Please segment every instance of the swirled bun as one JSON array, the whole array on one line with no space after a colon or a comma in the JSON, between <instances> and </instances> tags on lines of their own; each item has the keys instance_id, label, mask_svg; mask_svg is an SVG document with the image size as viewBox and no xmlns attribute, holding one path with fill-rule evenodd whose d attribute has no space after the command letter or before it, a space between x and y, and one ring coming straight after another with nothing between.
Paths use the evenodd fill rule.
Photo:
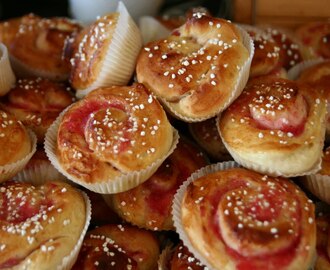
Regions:
<instances>
[{"instance_id":1,"label":"swirled bun","mask_svg":"<svg viewBox=\"0 0 330 270\"><path fill-rule=\"evenodd\" d=\"M174 31L167 38L148 43L141 51L137 61L136 72L138 81L146 85L165 105L177 118L190 122L205 120L214 116L225 108L241 91L247 79L244 75L248 74L252 56L250 40L247 34L243 41L242 33L235 25L225 20L211 17L201 13L195 13L187 19L186 23Z\"/></svg>"},{"instance_id":2,"label":"swirled bun","mask_svg":"<svg viewBox=\"0 0 330 270\"><path fill-rule=\"evenodd\" d=\"M80 246L78 240L82 241L88 226L87 202L81 193L73 188L69 185L62 183L51 182L37 187L26 183L17 183L9 181L0 186L0 222L1 226L0 235L1 239L0 250L0 268L5 269L69 269L73 264Z\"/></svg>"},{"instance_id":3,"label":"swirled bun","mask_svg":"<svg viewBox=\"0 0 330 270\"><path fill-rule=\"evenodd\" d=\"M160 253L159 243L155 236L152 232L128 225L116 225L105 225L88 232L83 243L83 245L76 263L72 269L75 270L87 269L91 270L102 269L124 269L141 270L156 269L157 265L157 261Z\"/></svg>"},{"instance_id":4,"label":"swirled bun","mask_svg":"<svg viewBox=\"0 0 330 270\"><path fill-rule=\"evenodd\" d=\"M316 229L313 203L296 185L284 178L274 178L241 168L228 167L224 164L215 164L201 170L195 174L181 187L176 196L173 212L176 226L181 238L190 251L210 269L307 269L312 264L315 253L316 237Z\"/></svg>"},{"instance_id":5,"label":"swirled bun","mask_svg":"<svg viewBox=\"0 0 330 270\"><path fill-rule=\"evenodd\" d=\"M219 117L218 125L221 136L226 147L235 160L244 166L266 174L275 175L290 176L311 174L320 169L322 150L324 144L326 111L326 102L321 94L311 89L310 85L297 83L289 80L269 77L252 81L247 86L240 97Z\"/></svg>"},{"instance_id":6,"label":"swirled bun","mask_svg":"<svg viewBox=\"0 0 330 270\"><path fill-rule=\"evenodd\" d=\"M62 81L68 78L70 67L69 63L62 59L63 48L66 40L75 32L80 31L81 27L79 24L66 18L52 17L54 18L42 18L33 14L29 14L22 17L3 22L0 28L0 39L8 47L13 66L15 72L21 76L39 76Z\"/></svg>"},{"instance_id":7,"label":"swirled bun","mask_svg":"<svg viewBox=\"0 0 330 270\"><path fill-rule=\"evenodd\" d=\"M329 228L330 222L330 218L329 214L324 214L326 215L317 215L316 219L317 231L317 244L316 248L317 252L317 257L314 268L316 270L325 270L330 268L330 235L329 231L330 227Z\"/></svg>"},{"instance_id":8,"label":"swirled bun","mask_svg":"<svg viewBox=\"0 0 330 270\"><path fill-rule=\"evenodd\" d=\"M43 143L46 131L49 127L62 111L74 101L73 95L68 90L69 88L64 84L40 78L31 78L27 79L19 79L16 84L5 97L0 100L0 107L4 110L12 114L27 127L31 129L37 136L39 143Z\"/></svg>"}]
</instances>

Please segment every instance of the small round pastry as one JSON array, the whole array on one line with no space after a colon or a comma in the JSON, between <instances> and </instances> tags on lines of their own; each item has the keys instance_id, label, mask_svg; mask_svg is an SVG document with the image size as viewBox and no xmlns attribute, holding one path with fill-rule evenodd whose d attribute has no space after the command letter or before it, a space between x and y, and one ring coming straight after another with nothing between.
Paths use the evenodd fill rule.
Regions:
<instances>
[{"instance_id":1,"label":"small round pastry","mask_svg":"<svg viewBox=\"0 0 330 270\"><path fill-rule=\"evenodd\" d=\"M12 177L21 170L22 170L27 163L33 155L36 150L36 137L33 132L28 131L21 122L17 120L14 116L4 111L0 110L0 149L2 149L0 152L0 183Z\"/></svg>"},{"instance_id":2,"label":"small round pastry","mask_svg":"<svg viewBox=\"0 0 330 270\"><path fill-rule=\"evenodd\" d=\"M9 21L1 29L2 40L9 49L14 71L20 76L29 77L29 76L44 77L54 80L64 81L68 78L70 67L69 63L63 60L62 55L65 41L75 32L80 31L81 27L79 24L66 18L42 18L33 14L29 14L20 18Z\"/></svg>"},{"instance_id":3,"label":"small round pastry","mask_svg":"<svg viewBox=\"0 0 330 270\"><path fill-rule=\"evenodd\" d=\"M184 181L194 172L198 169L208 164L205 158L196 146L186 140L180 139L176 149L173 152L162 164L158 169L148 180L134 188L125 192L109 195L103 195L113 210L124 220L140 227L152 230L174 230L171 212L171 205L175 192Z\"/></svg>"},{"instance_id":4,"label":"small round pastry","mask_svg":"<svg viewBox=\"0 0 330 270\"><path fill-rule=\"evenodd\" d=\"M326 215L320 214L322 215L318 214L316 217L317 235L317 242L316 247L317 255L316 262L314 268L314 270L325 270L330 269L330 218L329 214L324 214Z\"/></svg>"},{"instance_id":5,"label":"small round pastry","mask_svg":"<svg viewBox=\"0 0 330 270\"><path fill-rule=\"evenodd\" d=\"M72 69L71 67L70 81L76 92L77 97L81 98L91 91L99 87L114 85L127 85L132 76L135 68L136 58L142 46L142 40L140 31L126 9L124 5L120 2L118 6L118 12L108 14L99 18L75 37L79 41L73 42L73 56L71 60Z\"/></svg>"},{"instance_id":6,"label":"small round pastry","mask_svg":"<svg viewBox=\"0 0 330 270\"><path fill-rule=\"evenodd\" d=\"M212 118L201 122L191 123L188 125L190 133L199 146L214 160L221 161L228 160L232 159L226 148L223 143L218 131L216 123L216 118Z\"/></svg>"},{"instance_id":7,"label":"small round pastry","mask_svg":"<svg viewBox=\"0 0 330 270\"><path fill-rule=\"evenodd\" d=\"M174 149L178 139L178 134L170 124L164 111L159 103L142 84L135 84L131 86L116 86L100 88L93 91L82 99L75 103L62 113L47 132L45 142L45 150L52 163L57 169L71 180L93 191L100 193L113 193L125 191L136 186L150 177Z\"/></svg>"},{"instance_id":8,"label":"small round pastry","mask_svg":"<svg viewBox=\"0 0 330 270\"><path fill-rule=\"evenodd\" d=\"M210 269L252 269L256 270L271 269L307 269L312 264L315 253L316 237L316 229L313 203L297 186L287 179L283 178L274 178L242 168L237 168L238 164L229 162L215 164L202 169L195 173L181 186L176 195L173 205L174 222L181 239L194 256Z\"/></svg>"},{"instance_id":9,"label":"small round pastry","mask_svg":"<svg viewBox=\"0 0 330 270\"><path fill-rule=\"evenodd\" d=\"M160 249L158 240L152 232L128 225L105 225L88 232L83 243L83 245L76 262L72 269L77 270L113 269L120 270L124 269L141 270L149 270L156 269L157 265L157 261L160 253Z\"/></svg>"},{"instance_id":10,"label":"small round pastry","mask_svg":"<svg viewBox=\"0 0 330 270\"><path fill-rule=\"evenodd\" d=\"M300 41L307 47L311 50L312 54L313 54L317 57L330 58L330 21L320 21L318 22L310 22L302 25L296 29L295 34Z\"/></svg>"},{"instance_id":11,"label":"small round pastry","mask_svg":"<svg viewBox=\"0 0 330 270\"><path fill-rule=\"evenodd\" d=\"M0 269L36 269L40 270L53 269L71 269L77 257L85 234L87 230L90 218L90 205L87 197L80 192L69 185L57 182L51 182L37 187L27 183L17 183L10 181L3 183L0 187Z\"/></svg>"},{"instance_id":12,"label":"small round pastry","mask_svg":"<svg viewBox=\"0 0 330 270\"><path fill-rule=\"evenodd\" d=\"M284 176L288 177L315 173L320 167L325 134L326 102L320 93L312 90L310 85L297 83L289 80L272 77L266 77L250 81L241 95L218 119L218 127L220 134L227 149L234 159L243 166L260 172L275 176Z\"/></svg>"},{"instance_id":13,"label":"small round pastry","mask_svg":"<svg viewBox=\"0 0 330 270\"><path fill-rule=\"evenodd\" d=\"M205 120L214 116L228 106L241 92L247 80L253 53L253 43L247 33L226 20L211 17L198 12L187 19L185 24L173 31L171 35L164 39L148 43L141 51L136 65L137 80L147 86L161 101L174 116L186 122L193 122Z\"/></svg>"},{"instance_id":14,"label":"small round pastry","mask_svg":"<svg viewBox=\"0 0 330 270\"><path fill-rule=\"evenodd\" d=\"M26 126L32 130L37 135L38 143L40 144L44 142L45 134L49 127L62 111L74 101L74 96L70 93L70 89L64 84L58 82L54 82L47 79L44 79L40 78L35 78L19 79L16 84L5 97L0 100L0 107L4 110L12 114Z\"/></svg>"}]
</instances>

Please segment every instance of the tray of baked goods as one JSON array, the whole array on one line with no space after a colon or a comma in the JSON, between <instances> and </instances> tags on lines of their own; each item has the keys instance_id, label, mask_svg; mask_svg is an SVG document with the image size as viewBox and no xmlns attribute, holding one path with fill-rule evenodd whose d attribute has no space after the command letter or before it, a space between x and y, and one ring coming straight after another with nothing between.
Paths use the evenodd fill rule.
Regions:
<instances>
[{"instance_id":1,"label":"tray of baked goods","mask_svg":"<svg viewBox=\"0 0 330 270\"><path fill-rule=\"evenodd\" d=\"M306 22L293 30L268 24L252 25L227 20L202 7L189 7L184 14L163 17L144 15L137 18L132 8L120 1L114 9L88 22L62 17L45 17L29 14L0 22L0 269L217 269L261 270L298 269L330 269L330 207L330 129L328 116L330 95L330 21Z\"/></svg>"}]
</instances>

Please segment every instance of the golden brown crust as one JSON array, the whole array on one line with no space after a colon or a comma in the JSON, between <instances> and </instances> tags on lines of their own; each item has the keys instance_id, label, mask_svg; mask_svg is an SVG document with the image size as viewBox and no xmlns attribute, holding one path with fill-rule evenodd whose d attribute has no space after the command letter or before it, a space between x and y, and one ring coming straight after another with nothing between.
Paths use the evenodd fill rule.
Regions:
<instances>
[{"instance_id":1,"label":"golden brown crust","mask_svg":"<svg viewBox=\"0 0 330 270\"><path fill-rule=\"evenodd\" d=\"M323 151L322 162L321 169L318 173L323 175L327 175L330 176L330 147L328 147Z\"/></svg>"},{"instance_id":2,"label":"golden brown crust","mask_svg":"<svg viewBox=\"0 0 330 270\"><path fill-rule=\"evenodd\" d=\"M310 90L310 86L279 78L264 78L251 82L245 89L242 94L221 116L218 123L221 135L227 148L237 162L242 163L246 166L252 167L256 170L274 175L294 175L305 174L319 167L324 140L325 130L326 102L319 93Z\"/></svg>"},{"instance_id":3,"label":"golden brown crust","mask_svg":"<svg viewBox=\"0 0 330 270\"><path fill-rule=\"evenodd\" d=\"M242 38L237 28L232 24L225 20L219 19L196 13L182 26L173 32L168 38L161 40L149 43L142 49L138 58L136 70L138 81L144 84L159 97L165 100L176 113L185 117L198 118L209 118L219 112L224 105L228 103L233 94L239 75L239 71L247 61L249 54L242 42Z\"/></svg>"},{"instance_id":4,"label":"golden brown crust","mask_svg":"<svg viewBox=\"0 0 330 270\"><path fill-rule=\"evenodd\" d=\"M6 182L0 186L0 221L1 225L0 236L1 240L0 249L0 269L8 269L14 267L21 269L55 269L62 264L63 258L69 255L77 243L80 237L86 221L86 205L82 194L67 184L51 182L38 187L25 183Z\"/></svg>"},{"instance_id":5,"label":"golden brown crust","mask_svg":"<svg viewBox=\"0 0 330 270\"><path fill-rule=\"evenodd\" d=\"M155 236L151 232L128 225L105 225L89 232L86 236L83 245L76 263L73 268L74 270L87 269L132 269L141 270L156 269L158 257L159 257L160 249L159 244Z\"/></svg>"},{"instance_id":6,"label":"golden brown crust","mask_svg":"<svg viewBox=\"0 0 330 270\"><path fill-rule=\"evenodd\" d=\"M315 252L316 236L316 229L314 217L314 205L296 185L283 178L272 178L241 168L233 168L207 174L190 183L184 193L181 208L181 219L183 228L193 247L214 269L303 269L311 264Z\"/></svg>"},{"instance_id":7,"label":"golden brown crust","mask_svg":"<svg viewBox=\"0 0 330 270\"><path fill-rule=\"evenodd\" d=\"M317 270L325 270L330 268L330 242L329 225L330 219L329 215L325 214L327 215L321 215L316 217L317 233L317 243L316 247L317 253L317 257L314 269Z\"/></svg>"},{"instance_id":8,"label":"golden brown crust","mask_svg":"<svg viewBox=\"0 0 330 270\"><path fill-rule=\"evenodd\" d=\"M10 92L0 101L0 107L4 110L12 114L27 127L34 131L37 136L39 143L43 143L46 131L49 127L62 111L74 101L73 95L69 92L70 89L64 84L50 81L46 79L38 78L36 79L21 79L17 81L16 86L12 88Z\"/></svg>"},{"instance_id":9,"label":"golden brown crust","mask_svg":"<svg viewBox=\"0 0 330 270\"><path fill-rule=\"evenodd\" d=\"M153 175L146 181L137 187L124 192L114 194L109 198L112 208L125 220L140 227L153 230L174 230L171 212L171 204L176 191L181 184L194 172L207 164L205 157L194 145L187 141L181 139L173 153L167 158Z\"/></svg>"},{"instance_id":10,"label":"golden brown crust","mask_svg":"<svg viewBox=\"0 0 330 270\"><path fill-rule=\"evenodd\" d=\"M32 150L32 141L25 127L12 115L1 110L0 111L0 147L1 151L0 158L0 166L2 166L13 163L23 158L29 154Z\"/></svg>"},{"instance_id":11,"label":"golden brown crust","mask_svg":"<svg viewBox=\"0 0 330 270\"><path fill-rule=\"evenodd\" d=\"M62 168L68 173L82 181L89 183L101 182L120 175L144 169L158 159L165 156L172 146L173 136L173 130L162 107L141 83L133 86L117 86L102 88L93 91L83 99L75 103L65 112L58 128L57 143L57 155Z\"/></svg>"},{"instance_id":12,"label":"golden brown crust","mask_svg":"<svg viewBox=\"0 0 330 270\"><path fill-rule=\"evenodd\" d=\"M54 79L62 80L67 78L70 70L69 63L63 61L62 57L63 49L65 41L72 33L80 30L81 26L74 22L68 19L55 17L49 19L40 17L33 14L29 14L15 20L2 23L4 24L2 36L3 36L3 41L7 46L11 55L16 61L24 71L30 70L30 74L23 74L21 75L42 74Z\"/></svg>"}]
</instances>

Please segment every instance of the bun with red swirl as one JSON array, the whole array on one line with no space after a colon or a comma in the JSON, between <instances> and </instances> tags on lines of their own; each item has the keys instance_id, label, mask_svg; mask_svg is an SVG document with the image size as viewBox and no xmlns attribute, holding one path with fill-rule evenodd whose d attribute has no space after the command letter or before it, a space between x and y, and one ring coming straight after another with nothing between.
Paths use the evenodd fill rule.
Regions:
<instances>
[{"instance_id":1,"label":"bun with red swirl","mask_svg":"<svg viewBox=\"0 0 330 270\"><path fill-rule=\"evenodd\" d=\"M0 28L0 39L8 47L13 65L14 71L21 76L30 76L45 77L51 79L63 81L67 79L69 74L70 68L69 63L62 59L62 55L65 42L73 33L80 31L81 27L79 24L66 18L52 17L54 18L42 18L33 14L29 14L22 17L3 22Z\"/></svg>"},{"instance_id":2,"label":"bun with red swirl","mask_svg":"<svg viewBox=\"0 0 330 270\"><path fill-rule=\"evenodd\" d=\"M70 269L74 262L77 256L89 223L90 215L90 208L87 197L83 196L83 194L69 185L62 183L51 182L37 187L26 183L17 183L9 181L0 186L0 223L1 227L0 234L0 269Z\"/></svg>"},{"instance_id":3,"label":"bun with red swirl","mask_svg":"<svg viewBox=\"0 0 330 270\"><path fill-rule=\"evenodd\" d=\"M310 174L319 170L320 166L325 133L326 102L320 93L314 92L310 85L297 83L289 80L276 78L261 78L252 81L248 84L240 97L219 117L218 122L219 131L225 145L230 153L237 162L248 168L271 175L293 176Z\"/></svg>"},{"instance_id":4,"label":"bun with red swirl","mask_svg":"<svg viewBox=\"0 0 330 270\"><path fill-rule=\"evenodd\" d=\"M231 163L218 163L205 168L197 172L182 186L176 195L173 207L174 222L181 239L191 252L204 264L210 269L237 269L242 270L249 269L260 270L267 269L272 270L279 269L308 269L312 262L315 254L316 234L316 229L313 203L296 185L284 178L274 178L242 168L237 168L237 164Z\"/></svg>"},{"instance_id":5,"label":"bun with red swirl","mask_svg":"<svg viewBox=\"0 0 330 270\"><path fill-rule=\"evenodd\" d=\"M72 270L79 270L86 269L90 270L105 269L122 269L141 270L156 269L157 265L157 261L160 253L159 243L155 236L152 232L128 225L105 225L88 232L85 239L77 261Z\"/></svg>"},{"instance_id":6,"label":"bun with red swirl","mask_svg":"<svg viewBox=\"0 0 330 270\"><path fill-rule=\"evenodd\" d=\"M187 122L193 122L205 120L216 115L232 102L240 93L247 80L253 52L253 43L245 32L240 30L233 24L225 20L211 17L204 13L197 12L192 14L183 25L175 30L167 38L148 43L141 51L136 65L137 80L147 86L165 105L176 117Z\"/></svg>"},{"instance_id":7,"label":"bun with red swirl","mask_svg":"<svg viewBox=\"0 0 330 270\"><path fill-rule=\"evenodd\" d=\"M151 176L175 147L178 137L176 132L170 124L163 109L159 103L147 90L142 84L136 84L132 86L117 86L101 88L93 91L83 99L70 106L52 126L46 135L46 153L56 168L73 181L84 186L89 189L101 193L114 193L124 191L136 186Z\"/></svg>"},{"instance_id":8,"label":"bun with red swirl","mask_svg":"<svg viewBox=\"0 0 330 270\"><path fill-rule=\"evenodd\" d=\"M126 221L143 228L154 230L174 230L171 212L171 205L175 192L184 181L194 172L198 169L208 164L205 158L196 146L186 140L181 139L176 148L173 152L162 164L158 169L148 180L134 188L127 191L110 195L105 195L107 201L119 216Z\"/></svg>"},{"instance_id":9,"label":"bun with red swirl","mask_svg":"<svg viewBox=\"0 0 330 270\"><path fill-rule=\"evenodd\" d=\"M31 129L37 136L39 143L43 143L46 131L49 127L62 111L74 101L73 95L68 90L69 88L64 84L58 82L54 82L47 79L37 78L30 78L28 79L19 79L16 84L5 97L0 100L0 107L4 110L12 114L27 127Z\"/></svg>"}]
</instances>

